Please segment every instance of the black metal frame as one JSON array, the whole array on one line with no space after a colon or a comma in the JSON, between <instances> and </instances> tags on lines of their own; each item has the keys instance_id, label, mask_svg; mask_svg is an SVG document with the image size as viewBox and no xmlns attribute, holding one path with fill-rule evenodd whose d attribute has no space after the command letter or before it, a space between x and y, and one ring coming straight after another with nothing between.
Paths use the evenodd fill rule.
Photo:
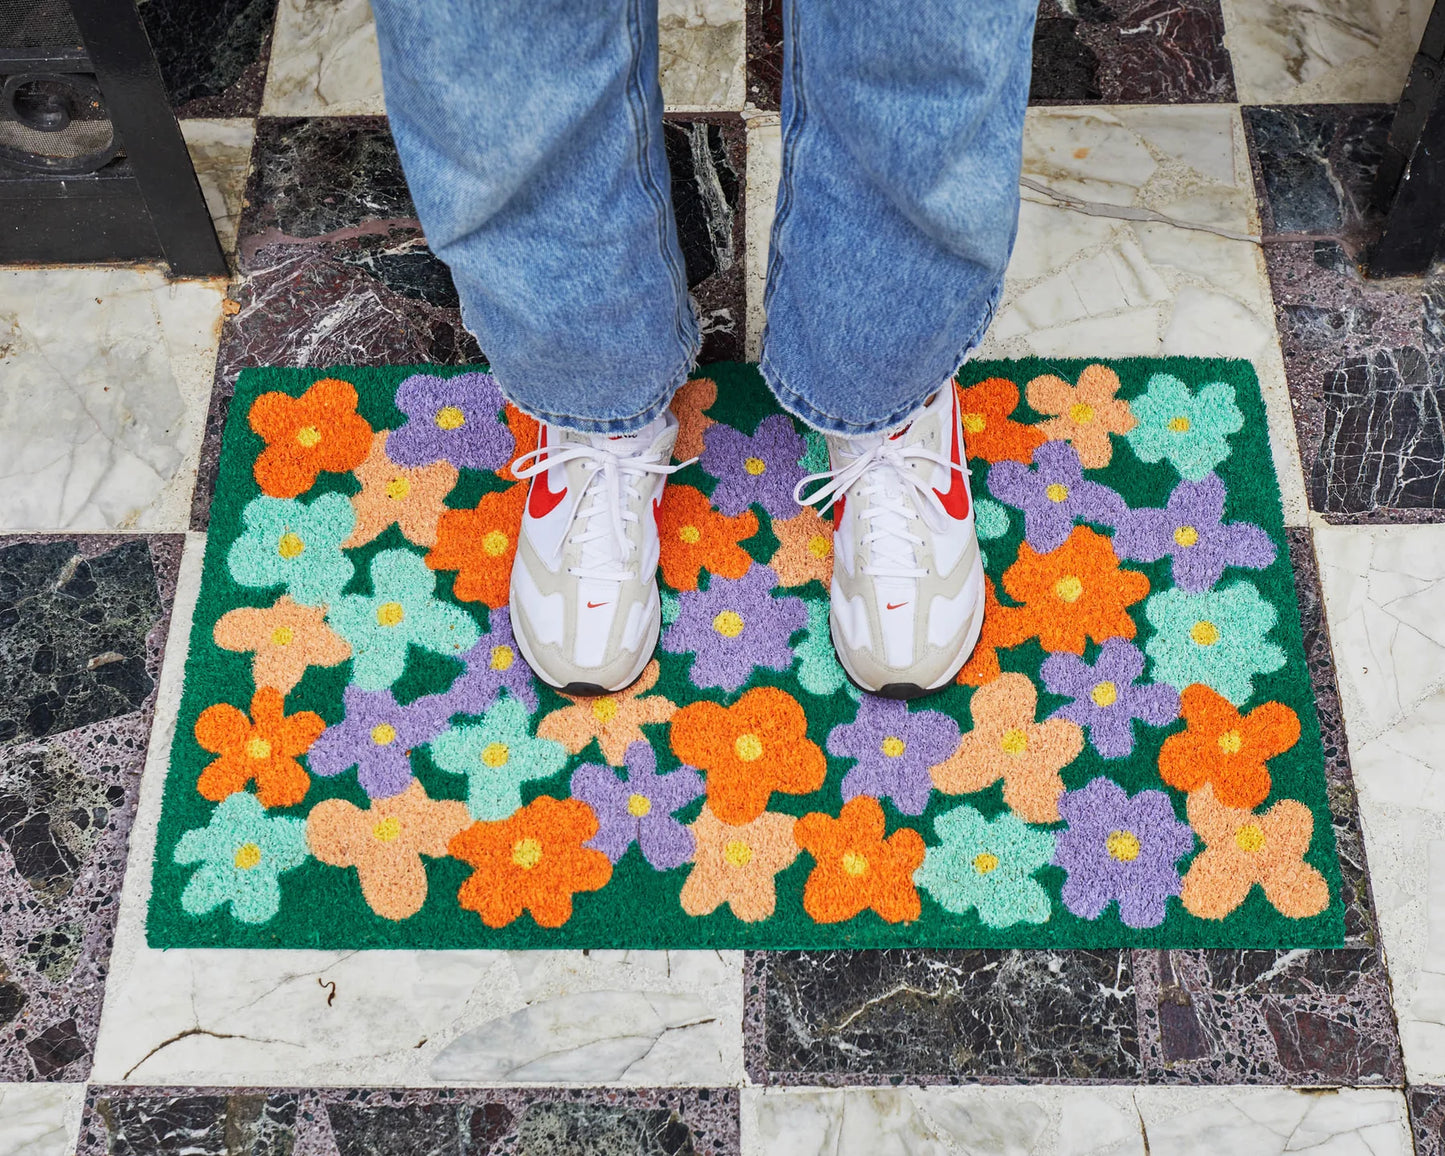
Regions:
<instances>
[{"instance_id":1,"label":"black metal frame","mask_svg":"<svg viewBox=\"0 0 1445 1156\"><path fill-rule=\"evenodd\" d=\"M1423 273L1437 256L1445 256L1445 0L1436 0L1396 113L1373 191L1374 205L1385 214L1385 228L1368 257L1367 272L1375 278Z\"/></svg>"},{"instance_id":2,"label":"black metal frame","mask_svg":"<svg viewBox=\"0 0 1445 1156\"><path fill-rule=\"evenodd\" d=\"M229 271L157 65L133 0L69 0L69 8L83 44L61 53L47 51L29 60L0 60L0 71L44 71L94 75L124 153L93 173L61 177L0 166L0 263L29 262L75 263L163 258L177 277L225 277Z\"/></svg>"}]
</instances>

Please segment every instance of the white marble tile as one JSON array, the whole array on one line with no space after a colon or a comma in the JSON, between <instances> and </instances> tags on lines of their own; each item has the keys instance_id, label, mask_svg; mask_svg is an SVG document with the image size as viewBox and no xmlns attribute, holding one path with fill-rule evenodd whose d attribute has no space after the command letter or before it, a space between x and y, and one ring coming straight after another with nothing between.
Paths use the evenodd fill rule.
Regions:
<instances>
[{"instance_id":1,"label":"white marble tile","mask_svg":"<svg viewBox=\"0 0 1445 1156\"><path fill-rule=\"evenodd\" d=\"M274 35L262 106L263 115L278 116L378 114L385 112L376 32L368 0L280 0L275 20Z\"/></svg>"},{"instance_id":2,"label":"white marble tile","mask_svg":"<svg viewBox=\"0 0 1445 1156\"><path fill-rule=\"evenodd\" d=\"M741 109L745 100L745 41L744 0L659 0L659 35L660 79L666 106L670 109L687 110L710 109Z\"/></svg>"},{"instance_id":3,"label":"white marble tile","mask_svg":"<svg viewBox=\"0 0 1445 1156\"><path fill-rule=\"evenodd\" d=\"M1222 0L1226 30L1225 43L1231 55L1239 100L1243 103L1397 102L1432 6L1432 0Z\"/></svg>"},{"instance_id":4,"label":"white marble tile","mask_svg":"<svg viewBox=\"0 0 1445 1156\"><path fill-rule=\"evenodd\" d=\"M746 270L745 275L746 307L746 356L751 362L759 360L765 318L764 297L771 226L774 218L781 167L781 140L780 117L778 113L755 113L746 116L747 140L745 205Z\"/></svg>"},{"instance_id":5,"label":"white marble tile","mask_svg":"<svg viewBox=\"0 0 1445 1156\"><path fill-rule=\"evenodd\" d=\"M184 651L198 590L204 535L187 536L130 856L94 1068L97 1083L430 1085L439 1083L726 1084L742 1081L742 958L740 952L360 951L153 950L144 945L144 921L164 777L182 683Z\"/></svg>"},{"instance_id":6,"label":"white marble tile","mask_svg":"<svg viewBox=\"0 0 1445 1156\"><path fill-rule=\"evenodd\" d=\"M255 121L249 119L186 119L179 122L208 207L223 248L228 254L235 251L237 230L255 133Z\"/></svg>"},{"instance_id":7,"label":"white marble tile","mask_svg":"<svg viewBox=\"0 0 1445 1156\"><path fill-rule=\"evenodd\" d=\"M748 1156L1124 1156L1211 1156L1225 1151L1240 1156L1265 1156L1302 1151L1339 1156L1406 1156L1412 1149L1403 1094L1393 1089L1343 1090L1322 1094L1271 1088L1000 1087L820 1090L743 1090L743 1152Z\"/></svg>"},{"instance_id":8,"label":"white marble tile","mask_svg":"<svg viewBox=\"0 0 1445 1156\"><path fill-rule=\"evenodd\" d=\"M28 1083L24 1084L0 1084L0 1152L7 1156L69 1156L74 1152L82 1114L85 1088L83 1084Z\"/></svg>"},{"instance_id":9,"label":"white marble tile","mask_svg":"<svg viewBox=\"0 0 1445 1156\"><path fill-rule=\"evenodd\" d=\"M97 268L0 269L0 483L6 498L0 505L0 530L176 530L186 525L215 361L224 288L219 282L169 282L158 269Z\"/></svg>"}]
</instances>

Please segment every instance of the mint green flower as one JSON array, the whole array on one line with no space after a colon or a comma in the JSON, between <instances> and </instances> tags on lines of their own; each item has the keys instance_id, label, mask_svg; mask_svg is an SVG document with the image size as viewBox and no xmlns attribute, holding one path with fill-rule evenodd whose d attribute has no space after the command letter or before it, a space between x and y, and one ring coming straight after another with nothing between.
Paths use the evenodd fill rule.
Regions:
<instances>
[{"instance_id":1,"label":"mint green flower","mask_svg":"<svg viewBox=\"0 0 1445 1156\"><path fill-rule=\"evenodd\" d=\"M1149 379L1145 394L1130 401L1130 408L1139 423L1125 435L1134 453L1143 461L1151 464L1167 458L1183 478L1198 482L1229 456L1228 437L1243 428L1243 415L1237 406L1234 386L1220 382L1207 383L1195 395L1179 378L1157 372Z\"/></svg>"},{"instance_id":2,"label":"mint green flower","mask_svg":"<svg viewBox=\"0 0 1445 1156\"><path fill-rule=\"evenodd\" d=\"M468 777L468 807L474 819L491 821L505 819L522 806L521 783L553 776L565 766L568 756L564 745L531 735L528 709L518 700L505 696L489 710L480 723L456 726L430 742L431 759L443 771Z\"/></svg>"},{"instance_id":3,"label":"mint green flower","mask_svg":"<svg viewBox=\"0 0 1445 1156\"><path fill-rule=\"evenodd\" d=\"M836 657L829 630L829 603L822 600L808 600L806 632L804 639L795 650L801 661L797 677L799 685L808 693L822 697L831 696L841 688L848 685L846 676Z\"/></svg>"},{"instance_id":4,"label":"mint green flower","mask_svg":"<svg viewBox=\"0 0 1445 1156\"><path fill-rule=\"evenodd\" d=\"M177 865L202 864L186 884L181 897L182 908L198 917L229 903L233 918L251 924L265 923L277 914L280 904L279 874L300 866L309 856L305 819L268 816L257 797L242 790L226 797L215 809L206 827L187 831L178 842L173 857Z\"/></svg>"},{"instance_id":5,"label":"mint green flower","mask_svg":"<svg viewBox=\"0 0 1445 1156\"><path fill-rule=\"evenodd\" d=\"M914 882L926 890L944 908L959 915L976 908L981 921L991 928L1004 928L1020 923L1044 923L1050 918L1051 904L1048 894L1032 875L1052 859L1056 838L1048 830L1033 828L1008 811L991 821L965 804L935 818L934 829L942 844L927 847L923 863L914 874Z\"/></svg>"},{"instance_id":6,"label":"mint green flower","mask_svg":"<svg viewBox=\"0 0 1445 1156\"><path fill-rule=\"evenodd\" d=\"M665 625L669 625L676 621L680 613L681 606L680 599L675 593L662 592L660 596L661 622Z\"/></svg>"},{"instance_id":7,"label":"mint green flower","mask_svg":"<svg viewBox=\"0 0 1445 1156\"><path fill-rule=\"evenodd\" d=\"M1252 696L1254 676L1281 669L1287 659L1283 651L1266 638L1277 621L1277 612L1249 582L1239 581L1228 587L1192 595L1174 587L1149 597L1144 613L1156 632L1144 647L1151 660L1150 678L1181 690L1192 683L1206 684L1238 707Z\"/></svg>"},{"instance_id":8,"label":"mint green flower","mask_svg":"<svg viewBox=\"0 0 1445 1156\"><path fill-rule=\"evenodd\" d=\"M406 550L383 550L372 559L370 573L373 594L348 594L331 605L326 620L352 646L352 683L371 692L390 687L404 672L409 644L457 659L475 643L479 632L475 620L465 611L435 597L436 576L418 556Z\"/></svg>"},{"instance_id":9,"label":"mint green flower","mask_svg":"<svg viewBox=\"0 0 1445 1156\"><path fill-rule=\"evenodd\" d=\"M342 494L325 494L306 505L297 500L260 496L247 503L242 512L243 531L230 548L226 561L232 577L239 585L264 588L284 585L292 600L305 605L322 605L335 599L354 574L354 565L340 547L352 532L356 515L349 499Z\"/></svg>"},{"instance_id":10,"label":"mint green flower","mask_svg":"<svg viewBox=\"0 0 1445 1156\"><path fill-rule=\"evenodd\" d=\"M799 463L807 473L815 473L827 471L830 467L830 455L824 435L810 428L804 431L805 451Z\"/></svg>"},{"instance_id":11,"label":"mint green flower","mask_svg":"<svg viewBox=\"0 0 1445 1156\"><path fill-rule=\"evenodd\" d=\"M995 540L1005 535L1009 528L1009 516L1005 507L999 502L986 498L976 498L974 502L974 513L977 537L981 541ZM980 552L981 563L986 569L988 565L988 555L981 547Z\"/></svg>"}]
</instances>

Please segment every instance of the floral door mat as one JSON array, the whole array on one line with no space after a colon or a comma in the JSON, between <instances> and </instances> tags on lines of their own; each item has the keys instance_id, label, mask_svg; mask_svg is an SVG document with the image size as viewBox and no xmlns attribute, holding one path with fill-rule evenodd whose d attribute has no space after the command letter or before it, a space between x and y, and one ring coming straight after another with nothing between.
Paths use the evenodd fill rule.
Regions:
<instances>
[{"instance_id":1,"label":"floral door mat","mask_svg":"<svg viewBox=\"0 0 1445 1156\"><path fill-rule=\"evenodd\" d=\"M656 657L633 687L605 698L568 699L535 680L518 653L506 610L508 576L526 491L507 464L536 443L537 424L504 403L485 372L438 368L247 370L230 409L158 839L148 931L152 945L303 948L1051 946L1338 946L1344 926L1319 739L1259 385L1248 362L1193 359L970 362L958 377L966 445L989 586L984 636L955 686L908 705L856 692L835 660L827 630L832 521L792 503L794 482L827 464L823 440L777 409L752 365L714 364L678 394L678 459L701 456L672 479L659 512L665 625Z\"/></svg>"}]
</instances>

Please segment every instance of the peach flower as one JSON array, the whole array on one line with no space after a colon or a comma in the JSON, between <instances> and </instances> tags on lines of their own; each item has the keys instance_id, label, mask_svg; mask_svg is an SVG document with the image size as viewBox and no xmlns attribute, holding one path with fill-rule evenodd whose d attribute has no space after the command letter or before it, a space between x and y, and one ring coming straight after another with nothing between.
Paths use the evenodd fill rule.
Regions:
<instances>
[{"instance_id":1,"label":"peach flower","mask_svg":"<svg viewBox=\"0 0 1445 1156\"><path fill-rule=\"evenodd\" d=\"M708 915L726 901L737 919L748 923L763 921L773 915L776 904L775 876L795 860L800 850L793 837L795 817L767 811L748 822L737 825L725 824L706 805L690 828L695 840L694 866L682 888L679 900L684 911L693 916Z\"/></svg>"},{"instance_id":2,"label":"peach flower","mask_svg":"<svg viewBox=\"0 0 1445 1156\"><path fill-rule=\"evenodd\" d=\"M1114 371L1102 365L1096 364L1084 368L1075 387L1055 375L1043 375L1028 382L1026 394L1029 405L1041 413L1055 416L1035 426L1049 439L1070 442L1085 468L1100 468L1109 464L1112 454L1111 434L1125 434L1138 424L1126 401L1115 398L1121 383Z\"/></svg>"},{"instance_id":3,"label":"peach flower","mask_svg":"<svg viewBox=\"0 0 1445 1156\"><path fill-rule=\"evenodd\" d=\"M270 686L286 694L296 686L309 666L336 666L351 656L351 646L325 623L325 606L310 607L298 604L285 594L270 608L236 608L223 615L212 628L216 646L232 651L253 652L252 677L256 687Z\"/></svg>"},{"instance_id":4,"label":"peach flower","mask_svg":"<svg viewBox=\"0 0 1445 1156\"><path fill-rule=\"evenodd\" d=\"M354 530L341 547L354 548L372 541L394 522L408 540L419 546L432 546L436 540L438 522L445 509L444 500L456 484L459 474L456 467L444 460L420 467L402 467L391 461L384 450L389 430L375 433L367 458L353 471L363 487L351 500L356 516Z\"/></svg>"},{"instance_id":5,"label":"peach flower","mask_svg":"<svg viewBox=\"0 0 1445 1156\"><path fill-rule=\"evenodd\" d=\"M542 719L536 730L537 737L561 743L571 755L581 752L594 737L597 741L604 757L612 766L624 766L626 748L633 742L650 742L639 727L645 723L663 723L672 718L678 708L672 701L660 695L642 696L656 684L660 675L660 663L654 658L632 685L619 692L592 697L564 696L572 705L555 710Z\"/></svg>"}]
</instances>

